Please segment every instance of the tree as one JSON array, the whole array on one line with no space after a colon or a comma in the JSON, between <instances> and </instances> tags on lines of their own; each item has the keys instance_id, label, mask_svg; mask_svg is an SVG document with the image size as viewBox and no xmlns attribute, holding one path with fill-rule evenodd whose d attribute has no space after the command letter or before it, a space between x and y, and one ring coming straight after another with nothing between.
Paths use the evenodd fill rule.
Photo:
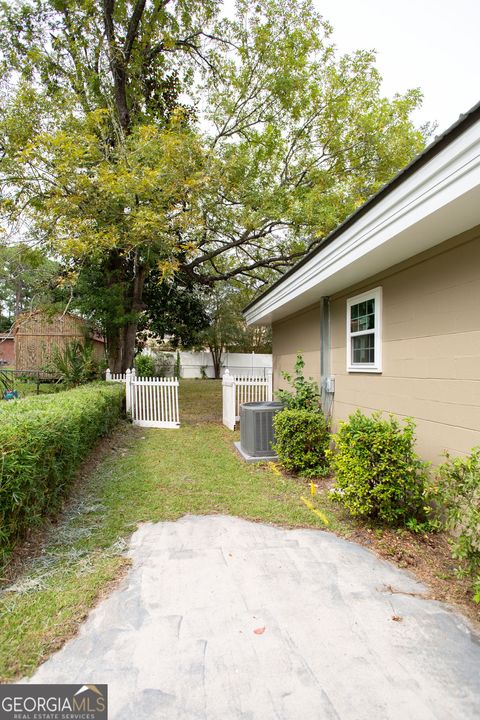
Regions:
<instances>
[{"instance_id":1,"label":"tree","mask_svg":"<svg viewBox=\"0 0 480 720\"><path fill-rule=\"evenodd\" d=\"M131 365L138 322L144 310L144 283L155 272L163 282L181 275L210 289L215 282L237 278L257 288L269 279L272 271L281 272L320 240L422 148L426 132L414 129L409 116L422 99L418 90L388 100L380 96L380 79L371 53L360 52L338 58L331 40L331 29L314 10L311 0L238 0L234 19L222 18L220 1L114 0L92 3L88 0L19 0L1 5L0 49L6 87L16 81L0 116L2 211L10 225L24 213L52 250L63 257L74 278L93 272L103 281L103 299L115 295L115 313L105 313L105 330L111 370L120 371Z\"/></svg>"},{"instance_id":2,"label":"tree","mask_svg":"<svg viewBox=\"0 0 480 720\"><path fill-rule=\"evenodd\" d=\"M169 336L171 346L175 349L179 347L186 348L192 347L197 343L199 334L208 327L210 320L206 308L207 302L205 289L193 285L189 279L179 276L172 280L161 282L158 271L153 271L148 277L145 285L144 300L146 308L140 322L140 329L152 333L161 339Z\"/></svg>"},{"instance_id":3,"label":"tree","mask_svg":"<svg viewBox=\"0 0 480 720\"><path fill-rule=\"evenodd\" d=\"M252 296L241 287L231 282L229 283L219 283L207 297L206 308L210 321L207 327L197 335L196 346L201 349L208 348L212 356L215 378L221 378L222 356L225 351L232 352L271 352L271 334L266 328L247 328L241 310Z\"/></svg>"},{"instance_id":4,"label":"tree","mask_svg":"<svg viewBox=\"0 0 480 720\"><path fill-rule=\"evenodd\" d=\"M60 271L58 263L48 258L40 248L32 248L23 242L12 246L0 247L0 303L7 330L11 326L16 318L23 312L52 301Z\"/></svg>"}]
</instances>

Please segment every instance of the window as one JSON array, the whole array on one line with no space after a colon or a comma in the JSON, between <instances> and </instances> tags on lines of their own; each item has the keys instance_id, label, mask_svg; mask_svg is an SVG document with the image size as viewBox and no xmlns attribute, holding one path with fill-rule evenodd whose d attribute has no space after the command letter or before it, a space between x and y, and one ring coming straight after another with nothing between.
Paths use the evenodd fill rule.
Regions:
<instances>
[{"instance_id":1,"label":"window","mask_svg":"<svg viewBox=\"0 0 480 720\"><path fill-rule=\"evenodd\" d=\"M347 300L347 372L382 372L381 357L381 320L382 288L379 287Z\"/></svg>"}]
</instances>

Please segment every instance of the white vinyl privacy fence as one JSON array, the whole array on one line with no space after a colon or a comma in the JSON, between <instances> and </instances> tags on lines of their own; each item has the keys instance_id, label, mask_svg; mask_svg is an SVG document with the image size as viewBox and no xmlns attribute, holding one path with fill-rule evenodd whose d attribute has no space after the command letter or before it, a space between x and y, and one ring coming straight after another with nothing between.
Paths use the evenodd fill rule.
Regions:
<instances>
[{"instance_id":1,"label":"white vinyl privacy fence","mask_svg":"<svg viewBox=\"0 0 480 720\"><path fill-rule=\"evenodd\" d=\"M256 353L237 353L223 352L221 360L222 372L228 369L231 374L237 376L248 375L265 378L272 369L272 355ZM180 372L181 378L211 378L215 376L212 357L209 351L192 352L188 351L180 351ZM154 361L164 364L166 369L164 374L169 376L173 375L176 352L155 352L147 348L143 353L152 357Z\"/></svg>"},{"instance_id":2,"label":"white vinyl privacy fence","mask_svg":"<svg viewBox=\"0 0 480 720\"><path fill-rule=\"evenodd\" d=\"M126 409L131 415L134 424L145 427L154 427L174 429L180 427L178 393L179 383L177 379L167 378L137 377L135 369L128 370L124 375L118 374L113 374L107 369L106 380L113 382L124 382L126 386Z\"/></svg>"},{"instance_id":3,"label":"white vinyl privacy fence","mask_svg":"<svg viewBox=\"0 0 480 720\"><path fill-rule=\"evenodd\" d=\"M222 380L223 412L223 424L230 429L234 430L236 424L240 418L240 405L249 402L264 402L272 400L272 374L268 373L265 377L237 376L231 375L228 369L224 373Z\"/></svg>"}]
</instances>

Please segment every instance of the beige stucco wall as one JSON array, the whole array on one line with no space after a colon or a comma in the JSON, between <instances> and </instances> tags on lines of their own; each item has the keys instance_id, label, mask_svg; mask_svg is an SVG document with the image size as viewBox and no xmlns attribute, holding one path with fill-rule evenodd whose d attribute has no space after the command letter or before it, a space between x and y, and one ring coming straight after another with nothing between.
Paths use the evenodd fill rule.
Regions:
<instances>
[{"instance_id":1,"label":"beige stucco wall","mask_svg":"<svg viewBox=\"0 0 480 720\"><path fill-rule=\"evenodd\" d=\"M417 426L418 451L425 458L438 463L444 450L457 454L467 453L474 445L480 444L480 226L437 247L343 292L331 297L331 372L335 377L336 383L333 415L334 423L346 417L357 408L370 412L377 409L403 417L414 416ZM348 373L346 369L346 298L378 286L383 287L383 318L382 329L383 369L381 374ZM290 368L296 349L308 348L308 366L319 368L320 358L319 321L315 323L312 309L300 319L297 315L273 326L274 368Z\"/></svg>"},{"instance_id":2,"label":"beige stucco wall","mask_svg":"<svg viewBox=\"0 0 480 720\"><path fill-rule=\"evenodd\" d=\"M273 324L272 344L274 389L285 388L288 384L282 379L281 372L285 371L292 372L297 354L301 353L305 361L305 376L312 377L318 382L320 381L320 304L310 307L291 317Z\"/></svg>"}]
</instances>

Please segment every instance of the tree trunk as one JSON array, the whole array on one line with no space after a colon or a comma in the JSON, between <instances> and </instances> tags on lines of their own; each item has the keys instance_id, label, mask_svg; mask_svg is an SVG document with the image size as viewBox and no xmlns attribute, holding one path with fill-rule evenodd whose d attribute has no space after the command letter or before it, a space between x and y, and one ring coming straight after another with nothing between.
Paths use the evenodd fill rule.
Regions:
<instances>
[{"instance_id":1,"label":"tree trunk","mask_svg":"<svg viewBox=\"0 0 480 720\"><path fill-rule=\"evenodd\" d=\"M140 263L136 254L130 261L120 257L116 253L112 253L109 264L110 276L112 284L122 283L125 287L125 292L123 300L123 323L121 318L116 318L116 322L106 329L107 351L109 367L112 372L119 373L124 373L133 367L136 336L138 325L138 315L143 309L143 292L147 270L145 266Z\"/></svg>"},{"instance_id":2,"label":"tree trunk","mask_svg":"<svg viewBox=\"0 0 480 720\"><path fill-rule=\"evenodd\" d=\"M212 358L214 371L214 375L215 379L221 379L221 366L222 352L222 348L220 347L209 346Z\"/></svg>"},{"instance_id":3,"label":"tree trunk","mask_svg":"<svg viewBox=\"0 0 480 720\"><path fill-rule=\"evenodd\" d=\"M112 328L107 330L107 350L108 366L112 373L125 373L127 369L131 369L134 363L135 341L137 330L137 322L129 322L122 326Z\"/></svg>"}]
</instances>

